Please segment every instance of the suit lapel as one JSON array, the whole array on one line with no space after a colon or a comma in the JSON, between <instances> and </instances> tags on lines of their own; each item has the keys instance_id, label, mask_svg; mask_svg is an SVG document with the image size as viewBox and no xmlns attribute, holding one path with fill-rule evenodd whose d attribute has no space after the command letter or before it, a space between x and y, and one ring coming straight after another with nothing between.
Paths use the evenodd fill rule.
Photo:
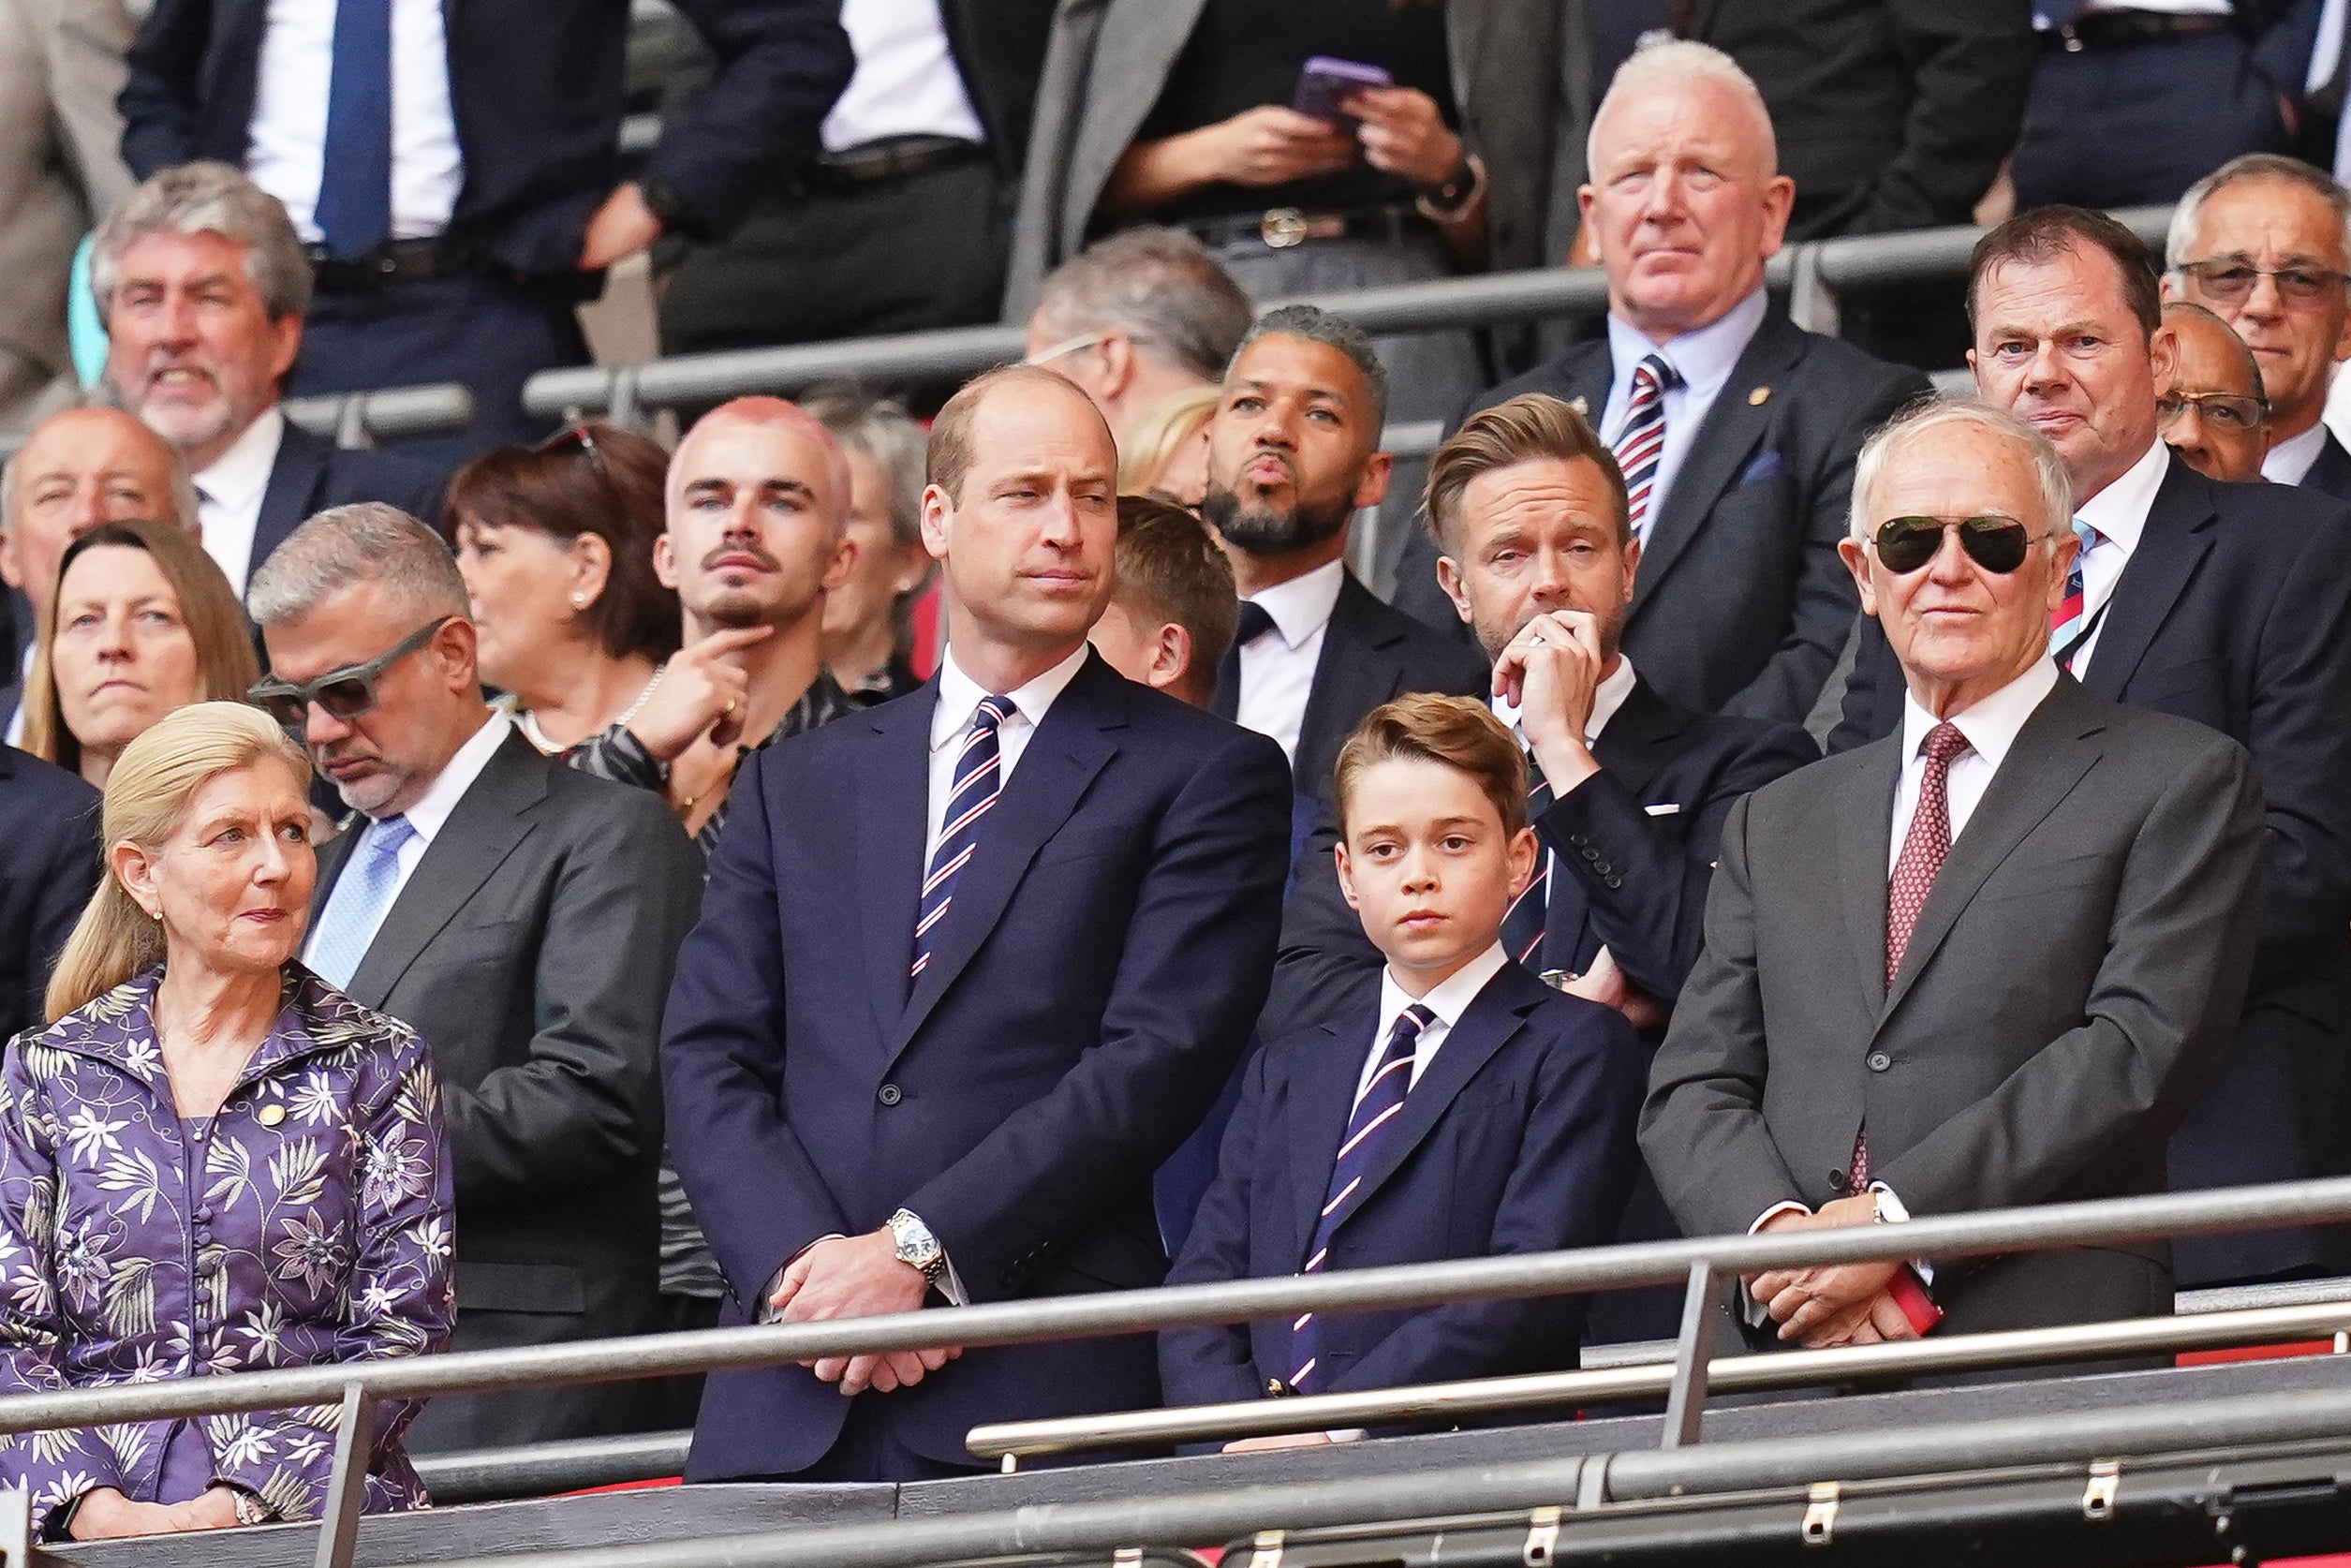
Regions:
<instances>
[{"instance_id":1,"label":"suit lapel","mask_svg":"<svg viewBox=\"0 0 2351 1568\"><path fill-rule=\"evenodd\" d=\"M383 921L346 991L363 1006L379 1008L417 958L532 830L527 813L546 794L545 768L557 765L540 757L519 733L510 733L443 823Z\"/></svg>"},{"instance_id":2,"label":"suit lapel","mask_svg":"<svg viewBox=\"0 0 2351 1568\"><path fill-rule=\"evenodd\" d=\"M2095 714L2085 711L2079 686L2062 674L2058 687L2026 722L1933 881L1886 1000L1883 1017L1890 1016L1985 880L2080 781L2103 754L2094 738L2104 726Z\"/></svg>"},{"instance_id":3,"label":"suit lapel","mask_svg":"<svg viewBox=\"0 0 2351 1568\"><path fill-rule=\"evenodd\" d=\"M859 910L863 925L862 948L868 971L866 989L880 1042L895 1040L906 1006L926 842L930 731L938 704L939 682L932 680L924 700L882 704L865 716L842 721L868 724L873 735L858 755L856 819Z\"/></svg>"},{"instance_id":4,"label":"suit lapel","mask_svg":"<svg viewBox=\"0 0 2351 1568\"><path fill-rule=\"evenodd\" d=\"M1836 808L1840 900L1870 1015L1882 1015L1885 999L1886 912L1893 802L1902 762L1900 730L1873 745L1857 755L1867 759L1841 784Z\"/></svg>"},{"instance_id":5,"label":"suit lapel","mask_svg":"<svg viewBox=\"0 0 2351 1568\"><path fill-rule=\"evenodd\" d=\"M2210 531L2217 517L2210 493L2211 483L2176 458L2168 460L2167 472L2150 509L2141 535L2117 582L2082 682L2095 695L2118 702L2161 627L2212 545Z\"/></svg>"},{"instance_id":6,"label":"suit lapel","mask_svg":"<svg viewBox=\"0 0 2351 1568\"><path fill-rule=\"evenodd\" d=\"M1117 751L1114 732L1125 723L1124 681L1091 654L1029 741L981 834L976 851L958 877L950 906L937 926L930 959L892 1034L892 1057L902 1051L993 930L1037 852L1066 821L1095 777ZM907 950L910 960L912 905L909 905ZM925 835L918 831L913 841L920 847Z\"/></svg>"},{"instance_id":7,"label":"suit lapel","mask_svg":"<svg viewBox=\"0 0 2351 1568\"><path fill-rule=\"evenodd\" d=\"M1737 481L1755 449L1764 442L1781 410L1768 401L1754 402L1755 393L1780 378L1803 350L1803 333L1775 310L1768 311L1705 416L1664 498L1644 547L1626 624L1640 616L1656 585L1694 540L1707 517Z\"/></svg>"},{"instance_id":8,"label":"suit lapel","mask_svg":"<svg viewBox=\"0 0 2351 1568\"><path fill-rule=\"evenodd\" d=\"M1068 258L1084 248L1087 223L1116 165L1158 98L1205 7L1206 0L1160 0L1150 5L1106 5L1091 61L1119 63L1116 72L1089 69L1070 163L1068 188L1072 198L1058 217L1062 228L1058 254Z\"/></svg>"},{"instance_id":9,"label":"suit lapel","mask_svg":"<svg viewBox=\"0 0 2351 1568\"><path fill-rule=\"evenodd\" d=\"M1447 5L1444 16L1453 96L1456 105L1474 104L1482 100L1475 85L1480 74L1487 14L1491 8L1487 4Z\"/></svg>"},{"instance_id":10,"label":"suit lapel","mask_svg":"<svg viewBox=\"0 0 2351 1568\"><path fill-rule=\"evenodd\" d=\"M247 570L248 579L261 565L273 551L311 514L327 466L329 449L288 422L286 426L257 514Z\"/></svg>"},{"instance_id":11,"label":"suit lapel","mask_svg":"<svg viewBox=\"0 0 2351 1568\"><path fill-rule=\"evenodd\" d=\"M1377 1022L1377 982L1373 984L1371 1004L1349 1009L1340 1020L1284 1047L1287 1091L1285 1106L1289 1146L1292 1151L1293 1200L1297 1221L1295 1265L1302 1266L1317 1228L1335 1162L1353 1105L1356 1089Z\"/></svg>"},{"instance_id":12,"label":"suit lapel","mask_svg":"<svg viewBox=\"0 0 2351 1568\"><path fill-rule=\"evenodd\" d=\"M1349 571L1342 571L1339 592L1323 637L1301 724L1294 764L1294 784L1301 794L1319 795L1327 787L1328 779L1319 776L1334 759L1354 719L1385 701L1398 688L1406 673L1392 649L1402 634L1371 625L1365 602L1372 598Z\"/></svg>"}]
</instances>

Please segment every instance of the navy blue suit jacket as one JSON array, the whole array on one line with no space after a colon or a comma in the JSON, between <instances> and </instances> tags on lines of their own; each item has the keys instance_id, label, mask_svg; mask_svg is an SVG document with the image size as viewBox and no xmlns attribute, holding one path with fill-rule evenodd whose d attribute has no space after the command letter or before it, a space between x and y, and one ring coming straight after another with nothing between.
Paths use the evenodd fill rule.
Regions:
<instances>
[{"instance_id":1,"label":"navy blue suit jacket","mask_svg":"<svg viewBox=\"0 0 2351 1568\"><path fill-rule=\"evenodd\" d=\"M13 747L0 744L0 1040L46 1022L42 1002L53 963L96 885L102 869L97 843L99 794L77 776Z\"/></svg>"},{"instance_id":2,"label":"navy blue suit jacket","mask_svg":"<svg viewBox=\"0 0 2351 1568\"><path fill-rule=\"evenodd\" d=\"M619 180L618 136L625 105L624 66L631 9L625 0L465 0L445 5L452 108L464 161L464 180L447 232L452 244L508 273L583 277L582 292L593 292L593 279L576 272L586 220ZM718 62L712 86L686 113L673 117L644 167L679 196L699 230L716 236L730 231L776 175L816 149L818 126L854 69L837 0L678 0ZM157 0L130 52L128 81L121 96L125 158L139 178L198 158L245 166L268 0Z\"/></svg>"},{"instance_id":3,"label":"navy blue suit jacket","mask_svg":"<svg viewBox=\"0 0 2351 1568\"><path fill-rule=\"evenodd\" d=\"M908 980L924 851L929 736L938 685L754 754L736 779L698 925L682 951L665 1025L664 1069L674 1161L732 1289L721 1321L742 1323L780 1265L822 1235L873 1231L902 1205L928 1223L975 1303L1158 1284L1166 1267L1151 1207L1151 1175L1218 1097L1263 1002L1271 965L1291 809L1288 768L1274 743L1123 679L1091 654L1031 737L962 874L919 985ZM969 1464L963 1439L972 1424L1154 1406L1159 1394L1151 1340L1132 1338L971 1351L912 1390L875 1395L897 1442L930 1459ZM692 1479L792 1472L819 1460L834 1444L850 1402L805 1368L717 1372L708 1381L688 1473Z\"/></svg>"},{"instance_id":4,"label":"navy blue suit jacket","mask_svg":"<svg viewBox=\"0 0 2351 1568\"><path fill-rule=\"evenodd\" d=\"M339 448L288 423L256 519L248 578L287 537L318 510L368 500L393 505L437 529L442 497L450 476L436 465L396 451Z\"/></svg>"},{"instance_id":5,"label":"navy blue suit jacket","mask_svg":"<svg viewBox=\"0 0 2351 1568\"><path fill-rule=\"evenodd\" d=\"M2308 486L2221 483L2201 476L2174 455L2108 607L2081 682L2093 695L2199 721L2235 739L2252 754L2265 804L2260 947L2236 1047L2172 1146L2172 1181L2181 1189L2297 1179L2343 1170L2341 1117L2351 1105L2351 963L2343 934L2351 905L2351 509ZM2321 1262L2313 1233L2284 1231L2183 1239L2175 1250L2185 1284L2275 1273ZM1899 665L1876 621L1866 619L1833 752L1900 731L1905 688Z\"/></svg>"},{"instance_id":6,"label":"navy blue suit jacket","mask_svg":"<svg viewBox=\"0 0 2351 1568\"><path fill-rule=\"evenodd\" d=\"M1409 1093L1373 1166L1331 1239L1332 1270L1565 1249L1609 1242L1638 1161L1633 1136L1645 1076L1642 1054L1627 1023L1612 1010L1551 991L1516 965L1506 965L1473 998ZM1251 1066L1211 1185L1169 1283L1294 1275L1306 1259L1377 1024L1378 979L1368 977L1339 1019L1267 1047ZM1580 1298L1548 1297L1328 1316L1320 1334L1317 1393L1575 1368L1584 1306ZM1188 1405L1248 1400L1294 1369L1288 1319L1163 1332L1161 1372L1170 1404Z\"/></svg>"}]
</instances>

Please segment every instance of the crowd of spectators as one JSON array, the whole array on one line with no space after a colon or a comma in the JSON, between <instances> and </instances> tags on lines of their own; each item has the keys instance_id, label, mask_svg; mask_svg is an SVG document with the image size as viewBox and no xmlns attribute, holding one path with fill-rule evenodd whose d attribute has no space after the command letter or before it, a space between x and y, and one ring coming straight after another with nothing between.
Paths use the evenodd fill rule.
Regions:
<instances>
[{"instance_id":1,"label":"crowd of spectators","mask_svg":"<svg viewBox=\"0 0 2351 1568\"><path fill-rule=\"evenodd\" d=\"M354 3L226 28L205 0L66 19L0 0L0 73L24 67L50 106L0 241L88 237L98 392L68 395L63 284L24 290L54 320L1 345L0 392L30 422L0 481L10 660L0 691L0 1248L28 1270L0 1299L7 1390L935 1309L936 1348L436 1402L379 1416L368 1506L424 1501L405 1454L693 1426L688 1479L902 1480L966 1473L974 1423L1572 1368L1584 1342L1669 1331L1663 1299L1498 1303L1032 1346L958 1348L953 1308L1083 1292L2337 1175L2351 1097L2351 457L2326 422L2333 366L2351 354L2351 195L2328 173L2344 18L2325 7L1663 3L1654 18L1547 0L678 3L709 58L639 170L619 165L623 11ZM652 251L667 344L710 348L1013 317L1028 356L957 389L929 423L861 388L720 402L667 444L611 422L533 428L520 382L583 351L574 307L610 265ZM1758 1350L2164 1313L2174 1288L2340 1272L2342 1237L2316 1228L2163 1245L1767 1272L1714 1304ZM331 1443L296 1411L7 1440L0 1462L51 1540L225 1528L317 1513ZM1605 274L1606 319L1573 342L1458 329L1384 337L1294 296L1575 256ZM1951 301L1856 293L1844 339L1800 328L1764 280L1784 241L1961 221L1990 226ZM344 451L287 420L290 392L449 379L475 388L476 426L432 448ZM1418 517L1387 594L1356 533L1380 510ZM2179 199L2162 259L2095 204ZM1447 429L1424 475L1395 461L1383 433L1412 417ZM1922 372L1947 328L1974 395L1936 401ZM2160 102L2176 134L2115 133ZM1308 1429L1235 1447L1354 1441Z\"/></svg>"}]
</instances>

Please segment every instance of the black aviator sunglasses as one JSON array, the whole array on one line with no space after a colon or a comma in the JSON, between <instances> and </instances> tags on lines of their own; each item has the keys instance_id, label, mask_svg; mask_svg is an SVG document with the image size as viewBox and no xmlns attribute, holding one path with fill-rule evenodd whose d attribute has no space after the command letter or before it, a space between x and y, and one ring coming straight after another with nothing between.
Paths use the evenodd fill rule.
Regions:
<instances>
[{"instance_id":1,"label":"black aviator sunglasses","mask_svg":"<svg viewBox=\"0 0 2351 1568\"><path fill-rule=\"evenodd\" d=\"M385 653L366 662L333 671L311 682L299 685L268 678L248 688L247 700L269 713L283 727L298 737L306 726L308 707L314 703L338 721L347 721L373 711L377 702L377 685L387 669L417 649L455 616L443 616L417 630Z\"/></svg>"},{"instance_id":2,"label":"black aviator sunglasses","mask_svg":"<svg viewBox=\"0 0 2351 1568\"><path fill-rule=\"evenodd\" d=\"M1950 522L1925 516L1896 517L1879 525L1872 537L1878 557L1889 571L1903 576L1925 568L1940 551L1945 529L1957 529L1961 548L1971 560L1989 571L2005 576L2022 565L2033 538L2021 522L1994 514L1967 517Z\"/></svg>"}]
</instances>

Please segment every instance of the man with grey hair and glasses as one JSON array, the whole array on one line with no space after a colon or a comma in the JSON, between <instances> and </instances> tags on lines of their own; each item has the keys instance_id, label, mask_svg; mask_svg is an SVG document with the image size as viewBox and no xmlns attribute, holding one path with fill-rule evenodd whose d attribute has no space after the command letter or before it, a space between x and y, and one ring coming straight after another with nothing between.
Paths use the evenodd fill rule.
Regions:
<instances>
[{"instance_id":1,"label":"man with grey hair and glasses","mask_svg":"<svg viewBox=\"0 0 2351 1568\"><path fill-rule=\"evenodd\" d=\"M2017 416L1975 403L1941 403L1912 412L1875 436L1859 454L1844 561L1901 671L1903 716L1896 733L1762 787L1730 810L1707 911L1704 947L1653 1064L1640 1145L1675 1215L1689 1235L1833 1227L2166 1191L2166 1144L2230 1046L2252 963L2263 820L2251 759L2240 745L2196 723L2094 697L2050 658L2050 625L2077 550L2068 472L2048 442ZM1817 1347L2168 1314L2174 1290L2168 1245L2160 1239L1985 1259L1932 1259L1776 1269L1741 1281L1729 1304L1755 1344Z\"/></svg>"},{"instance_id":2,"label":"man with grey hair and glasses","mask_svg":"<svg viewBox=\"0 0 2351 1568\"><path fill-rule=\"evenodd\" d=\"M1199 241L1184 231L1156 226L1126 229L1098 242L1045 276L1027 325L1027 363L1056 369L1081 387L1100 408L1122 449L1140 422L1171 396L1218 383L1255 314L1249 298Z\"/></svg>"},{"instance_id":3,"label":"man with grey hair and glasses","mask_svg":"<svg viewBox=\"0 0 2351 1568\"><path fill-rule=\"evenodd\" d=\"M2226 322L2253 353L2270 403L2270 443L2259 472L2273 482L2306 486L2340 499L2351 499L2351 455L2322 422L2334 366L2351 355L2351 192L2315 167L2293 157L2252 153L2230 161L2191 187L2175 209L2166 241L2163 298L2202 304Z\"/></svg>"},{"instance_id":4,"label":"man with grey hair and glasses","mask_svg":"<svg viewBox=\"0 0 2351 1568\"><path fill-rule=\"evenodd\" d=\"M660 1014L676 951L700 907L701 861L658 795L596 778L542 755L482 698L464 581L439 536L389 505L362 504L328 510L302 525L256 573L247 599L266 643L269 672L252 696L284 722L355 814L322 853L303 962L328 983L415 1028L430 1041L443 1090L462 1220L455 1242L464 1286L454 1348L487 1349L645 1333L658 1329L656 1174L663 1142L657 1059ZM653 1419L658 1391L641 1382L435 1401L409 1435L414 1449L474 1448L640 1429Z\"/></svg>"},{"instance_id":5,"label":"man with grey hair and glasses","mask_svg":"<svg viewBox=\"0 0 2351 1568\"><path fill-rule=\"evenodd\" d=\"M194 478L203 545L241 596L253 570L303 519L325 508L361 501L384 501L421 516L436 515L446 475L417 458L387 451L340 450L289 424L278 405L284 381L299 351L312 292L311 266L280 204L224 163L195 163L170 170L145 182L108 217L92 244L92 288L110 337L105 377L114 397L179 450Z\"/></svg>"}]
</instances>

